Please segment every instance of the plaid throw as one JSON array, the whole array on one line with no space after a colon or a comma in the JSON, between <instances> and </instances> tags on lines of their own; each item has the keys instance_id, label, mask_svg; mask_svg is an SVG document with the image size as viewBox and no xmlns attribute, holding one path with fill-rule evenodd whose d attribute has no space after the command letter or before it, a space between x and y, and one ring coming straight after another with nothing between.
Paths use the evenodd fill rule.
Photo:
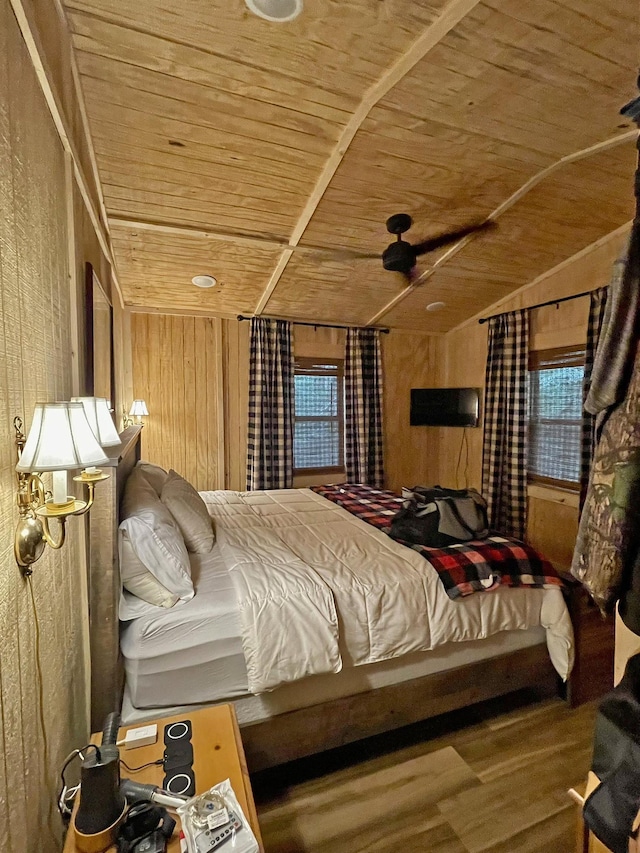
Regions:
<instances>
[{"instance_id":1,"label":"plaid throw","mask_svg":"<svg viewBox=\"0 0 640 853\"><path fill-rule=\"evenodd\" d=\"M581 494L581 507L584 502L588 485L590 470L596 444L596 417L584 409L584 405L589 393L596 351L602 327L608 293L608 286L593 291L590 295L590 308L588 321L582 396L583 404L581 438L581 465L580 472Z\"/></svg>"},{"instance_id":2,"label":"plaid throw","mask_svg":"<svg viewBox=\"0 0 640 853\"><path fill-rule=\"evenodd\" d=\"M291 335L291 323L284 321L255 317L251 320L248 422L247 482L247 490L290 488L293 481L293 417L294 395L294 364Z\"/></svg>"},{"instance_id":3,"label":"plaid throw","mask_svg":"<svg viewBox=\"0 0 640 853\"><path fill-rule=\"evenodd\" d=\"M479 591L488 591L499 586L547 588L563 584L554 568L534 549L520 541L497 535L492 535L486 539L459 544L440 549L398 541L418 552L434 567L450 598L455 599ZM312 491L339 505L357 517L379 529L388 532L392 518L402 505L402 498L394 492L374 489L365 485L348 483L328 486L311 486Z\"/></svg>"},{"instance_id":4,"label":"plaid throw","mask_svg":"<svg viewBox=\"0 0 640 853\"><path fill-rule=\"evenodd\" d=\"M526 522L528 338L528 313L526 309L499 315L489 321L489 348L486 370L483 451L482 492L488 502L489 525L503 534L521 539L525 536Z\"/></svg>"},{"instance_id":5,"label":"plaid throw","mask_svg":"<svg viewBox=\"0 0 640 853\"><path fill-rule=\"evenodd\" d=\"M349 328L347 332L345 356L345 464L347 476L350 480L381 486L383 482L382 387L382 375L379 336L379 330L363 328Z\"/></svg>"}]
</instances>

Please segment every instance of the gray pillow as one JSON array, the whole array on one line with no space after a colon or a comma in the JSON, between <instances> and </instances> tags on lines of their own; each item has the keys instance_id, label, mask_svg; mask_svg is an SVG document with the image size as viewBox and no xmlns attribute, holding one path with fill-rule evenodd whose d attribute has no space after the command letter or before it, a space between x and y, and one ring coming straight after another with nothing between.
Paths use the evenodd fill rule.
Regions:
<instances>
[{"instance_id":1,"label":"gray pillow","mask_svg":"<svg viewBox=\"0 0 640 853\"><path fill-rule=\"evenodd\" d=\"M159 498L163 487L169 473L159 465L142 460L137 463L136 468L143 473L144 477L154 490Z\"/></svg>"},{"instance_id":2,"label":"gray pillow","mask_svg":"<svg viewBox=\"0 0 640 853\"><path fill-rule=\"evenodd\" d=\"M215 537L212 519L209 514L205 503L194 487L172 469L171 469L163 486L161 494L161 501L168 508L181 531L188 551L195 553L202 554L210 552L214 545Z\"/></svg>"}]
</instances>

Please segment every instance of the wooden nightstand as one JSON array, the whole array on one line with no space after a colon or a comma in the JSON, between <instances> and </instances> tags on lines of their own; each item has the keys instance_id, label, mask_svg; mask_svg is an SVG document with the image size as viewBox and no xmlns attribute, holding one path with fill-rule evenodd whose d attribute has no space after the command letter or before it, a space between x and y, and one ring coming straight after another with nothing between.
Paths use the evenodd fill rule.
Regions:
<instances>
[{"instance_id":1,"label":"wooden nightstand","mask_svg":"<svg viewBox=\"0 0 640 853\"><path fill-rule=\"evenodd\" d=\"M121 748L121 757L131 766L139 766L161 758L164 750L163 733L165 725L189 718L192 723L192 741L194 757L193 769L195 774L197 793L201 793L218 783L228 778L256 837L261 851L263 847L239 729L233 705L225 704L150 721L158 724L158 740L155 744L126 751ZM153 766L132 774L122 767L121 771L122 777L161 786L164 776L163 766ZM179 822L168 846L169 853L179 853ZM64 853L76 853L73 831L69 830L64 847ZM127 730L136 726L120 728L119 739L124 739ZM100 742L101 734L92 735L92 742ZM113 845L108 851L116 851Z\"/></svg>"}]
</instances>

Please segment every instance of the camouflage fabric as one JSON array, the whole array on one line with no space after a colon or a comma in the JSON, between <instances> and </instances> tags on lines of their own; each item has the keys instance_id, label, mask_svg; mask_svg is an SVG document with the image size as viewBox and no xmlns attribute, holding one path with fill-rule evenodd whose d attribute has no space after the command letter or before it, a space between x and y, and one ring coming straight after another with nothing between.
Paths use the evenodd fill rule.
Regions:
<instances>
[{"instance_id":1,"label":"camouflage fabric","mask_svg":"<svg viewBox=\"0 0 640 853\"><path fill-rule=\"evenodd\" d=\"M634 608L632 595L627 602L628 593L637 588L640 596L640 351L638 344L640 316L637 298L627 302L630 313L636 315L631 339L625 342L629 356L628 382L623 400L612 410L600 414L598 424L599 439L595 452L586 498L582 512L572 566L572 574L582 582L603 612L611 612L617 600L623 598L622 616L628 615L628 627L640 634L640 607ZM626 268L620 285L636 295L640 286L640 229L636 223L631 241Z\"/></svg>"}]
</instances>

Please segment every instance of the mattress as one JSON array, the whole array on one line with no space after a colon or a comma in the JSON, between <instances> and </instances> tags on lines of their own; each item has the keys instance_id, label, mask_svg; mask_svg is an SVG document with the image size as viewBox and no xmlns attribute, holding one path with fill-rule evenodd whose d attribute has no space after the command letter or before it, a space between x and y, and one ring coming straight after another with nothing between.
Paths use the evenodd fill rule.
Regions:
<instances>
[{"instance_id":1,"label":"mattress","mask_svg":"<svg viewBox=\"0 0 640 853\"><path fill-rule=\"evenodd\" d=\"M210 553L204 555L190 554L192 577L196 594L192 599L168 609L160 608L121 625L120 644L124 658L127 688L133 704L139 707L156 707L185 703L209 702L248 694L248 684L236 595L232 580L221 555L217 544Z\"/></svg>"},{"instance_id":2,"label":"mattress","mask_svg":"<svg viewBox=\"0 0 640 853\"><path fill-rule=\"evenodd\" d=\"M193 599L170 609L160 608L121 625L121 647L125 662L126 688L122 712L123 722L129 724L158 716L158 711L180 713L183 708L220 701L235 700L238 717L242 725L265 719L279 713L465 665L546 641L543 627L501 632L486 639L461 643L449 643L433 651L416 653L397 659L356 667L351 666L336 674L313 676L256 697L249 693L236 593L217 544L208 555L191 555L192 576L196 593ZM543 590L499 590L491 595L543 595Z\"/></svg>"},{"instance_id":3,"label":"mattress","mask_svg":"<svg viewBox=\"0 0 640 853\"><path fill-rule=\"evenodd\" d=\"M211 699L191 699L195 695L202 695L203 674L196 667L189 667L186 672L168 671L164 673L149 671L144 661L139 667L137 677L131 680L128 672L121 714L123 725L131 725L164 716L185 713L203 705L224 701L233 701L240 726L259 722L288 711L311 706L343 697L437 673L447 671L521 649L545 643L545 631L541 626L525 630L505 631L486 639L461 643L450 643L435 650L408 655L401 658L363 666L345 668L340 673L314 676L281 687L267 694L253 695L245 692L235 692L238 686L234 679L238 673L238 660L231 657L219 661L218 679L211 684ZM170 690L159 691L163 701L152 704L158 693L154 686L160 680L165 685L170 684ZM225 684L234 691L225 696L217 695ZM175 701L167 704L170 695Z\"/></svg>"}]
</instances>

